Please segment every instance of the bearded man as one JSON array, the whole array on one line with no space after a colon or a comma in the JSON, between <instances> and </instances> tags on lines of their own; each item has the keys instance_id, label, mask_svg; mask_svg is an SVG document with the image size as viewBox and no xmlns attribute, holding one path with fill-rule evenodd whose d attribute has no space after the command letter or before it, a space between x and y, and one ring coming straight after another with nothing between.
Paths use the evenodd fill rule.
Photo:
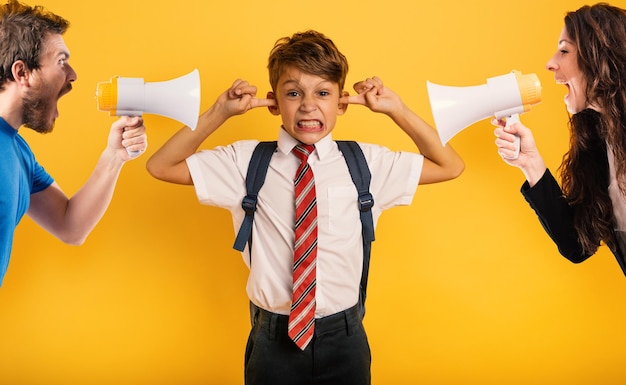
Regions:
<instances>
[{"instance_id":1,"label":"bearded man","mask_svg":"<svg viewBox=\"0 0 626 385\"><path fill-rule=\"evenodd\" d=\"M112 124L106 149L102 153L93 172L81 189L69 199L57 183L36 160L30 148L18 131L24 127L43 133L52 132L55 120L59 115L57 105L59 99L71 90L77 75L69 63L70 54L62 36L69 26L69 22L39 6L31 7L14 0L10 0L0 8L0 179L1 183L0 192L0 287L7 270L15 228L25 213L46 230L65 243L80 245L103 216L111 200L122 166L132 157L128 154L142 153L146 149L147 139L142 119L137 117L122 117Z\"/></svg>"}]
</instances>

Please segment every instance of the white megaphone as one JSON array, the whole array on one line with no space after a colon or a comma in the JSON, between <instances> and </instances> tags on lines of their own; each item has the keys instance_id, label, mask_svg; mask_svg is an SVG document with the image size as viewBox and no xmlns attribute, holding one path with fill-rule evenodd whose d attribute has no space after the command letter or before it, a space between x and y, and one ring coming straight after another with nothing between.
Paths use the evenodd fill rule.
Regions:
<instances>
[{"instance_id":1,"label":"white megaphone","mask_svg":"<svg viewBox=\"0 0 626 385\"><path fill-rule=\"evenodd\" d=\"M98 83L96 91L97 107L99 111L108 111L110 116L141 116L145 113L156 114L176 120L195 130L197 125L200 109L200 82L198 69L194 70L188 74L168 81L156 82L144 82L144 78L134 78L114 77L108 82Z\"/></svg>"},{"instance_id":2,"label":"white megaphone","mask_svg":"<svg viewBox=\"0 0 626 385\"><path fill-rule=\"evenodd\" d=\"M535 74L522 75L519 71L512 71L511 73L487 79L487 84L465 87L456 87L439 85L426 81L432 110L436 127L443 145L458 133L472 124L489 117L493 116L497 119L507 118L507 126L519 120L519 114L529 110L531 106L541 101L541 83ZM519 153L519 137L516 137L517 150L515 155L508 159L516 159Z\"/></svg>"}]
</instances>

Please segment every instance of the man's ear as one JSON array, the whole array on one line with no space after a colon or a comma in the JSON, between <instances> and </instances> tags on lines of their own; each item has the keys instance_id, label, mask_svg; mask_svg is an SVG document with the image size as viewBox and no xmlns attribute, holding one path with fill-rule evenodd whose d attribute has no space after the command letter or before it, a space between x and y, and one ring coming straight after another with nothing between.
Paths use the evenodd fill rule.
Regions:
<instances>
[{"instance_id":1,"label":"man's ear","mask_svg":"<svg viewBox=\"0 0 626 385\"><path fill-rule=\"evenodd\" d=\"M339 100L338 111L338 115L342 115L345 114L349 104L346 99L349 95L350 94L346 91L342 91L341 96Z\"/></svg>"},{"instance_id":2,"label":"man's ear","mask_svg":"<svg viewBox=\"0 0 626 385\"><path fill-rule=\"evenodd\" d=\"M272 91L268 91L267 96L266 98L275 101L275 105L268 106L268 110L269 110L271 114L276 115L276 116L281 114L280 113L279 107L274 94Z\"/></svg>"},{"instance_id":3,"label":"man's ear","mask_svg":"<svg viewBox=\"0 0 626 385\"><path fill-rule=\"evenodd\" d=\"M27 67L23 60L18 60L13 63L11 68L13 77L17 84L26 84L27 86L30 77L31 71Z\"/></svg>"}]
</instances>

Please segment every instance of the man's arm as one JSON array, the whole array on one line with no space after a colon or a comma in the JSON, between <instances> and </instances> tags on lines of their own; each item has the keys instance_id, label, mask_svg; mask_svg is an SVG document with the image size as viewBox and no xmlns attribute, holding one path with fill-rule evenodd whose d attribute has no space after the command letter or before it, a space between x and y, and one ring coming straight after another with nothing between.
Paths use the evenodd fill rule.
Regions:
<instances>
[{"instance_id":1,"label":"man's arm","mask_svg":"<svg viewBox=\"0 0 626 385\"><path fill-rule=\"evenodd\" d=\"M107 147L102 154L92 174L80 190L69 199L56 182L42 191L31 195L30 205L27 214L38 224L65 243L78 245L82 244L104 214L110 203L123 164L131 158L126 150L144 152L147 146L147 140L142 120L138 118L123 117L112 124Z\"/></svg>"}]
</instances>

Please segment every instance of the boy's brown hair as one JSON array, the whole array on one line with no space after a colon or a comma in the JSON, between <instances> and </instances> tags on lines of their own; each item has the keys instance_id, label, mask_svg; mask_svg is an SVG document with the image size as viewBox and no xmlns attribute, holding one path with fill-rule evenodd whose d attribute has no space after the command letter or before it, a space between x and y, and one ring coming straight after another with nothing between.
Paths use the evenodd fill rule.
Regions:
<instances>
[{"instance_id":1,"label":"boy's brown hair","mask_svg":"<svg viewBox=\"0 0 626 385\"><path fill-rule=\"evenodd\" d=\"M268 66L271 88L275 90L280 76L286 68L292 66L306 73L322 77L339 85L339 91L343 90L348 70L348 63L346 57L338 50L333 41L316 31L310 30L305 32L297 33L290 37L284 37L277 40L269 56Z\"/></svg>"}]
</instances>

